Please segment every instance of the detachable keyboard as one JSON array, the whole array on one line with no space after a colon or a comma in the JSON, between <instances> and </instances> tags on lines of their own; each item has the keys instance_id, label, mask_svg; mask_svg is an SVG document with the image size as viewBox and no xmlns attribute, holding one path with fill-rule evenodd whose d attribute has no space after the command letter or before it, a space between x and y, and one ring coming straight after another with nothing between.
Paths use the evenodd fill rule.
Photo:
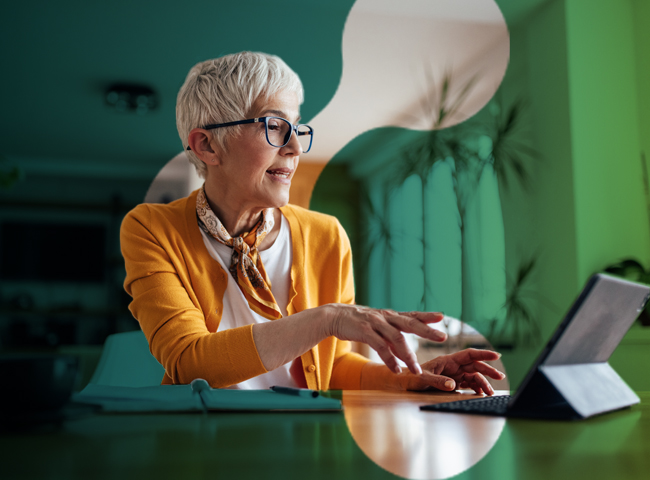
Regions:
<instances>
[{"instance_id":1,"label":"detachable keyboard","mask_svg":"<svg viewBox=\"0 0 650 480\"><path fill-rule=\"evenodd\" d=\"M470 399L451 402L434 404L421 406L420 410L460 413L499 416L506 416L507 406L511 398L510 394L497 396Z\"/></svg>"}]
</instances>

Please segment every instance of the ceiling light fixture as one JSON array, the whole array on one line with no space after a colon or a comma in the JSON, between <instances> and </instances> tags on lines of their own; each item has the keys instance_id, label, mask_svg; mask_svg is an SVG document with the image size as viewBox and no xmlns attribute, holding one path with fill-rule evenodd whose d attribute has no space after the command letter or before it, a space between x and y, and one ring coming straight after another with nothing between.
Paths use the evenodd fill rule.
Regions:
<instances>
[{"instance_id":1,"label":"ceiling light fixture","mask_svg":"<svg viewBox=\"0 0 650 480\"><path fill-rule=\"evenodd\" d=\"M108 87L105 92L105 98L106 104L118 111L123 112L134 112L141 115L147 114L158 106L158 96L152 88L145 85L117 83Z\"/></svg>"}]
</instances>

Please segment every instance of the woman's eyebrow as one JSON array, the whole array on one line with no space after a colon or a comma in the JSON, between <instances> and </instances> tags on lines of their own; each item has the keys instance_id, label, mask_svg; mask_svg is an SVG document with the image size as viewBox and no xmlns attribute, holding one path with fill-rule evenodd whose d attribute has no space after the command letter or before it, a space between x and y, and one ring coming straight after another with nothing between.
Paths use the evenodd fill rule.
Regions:
<instances>
[{"instance_id":1,"label":"woman's eyebrow","mask_svg":"<svg viewBox=\"0 0 650 480\"><path fill-rule=\"evenodd\" d=\"M263 116L269 113L271 113L275 116L277 116L283 118L288 119L288 115L284 112L279 110L267 110L263 112ZM298 123L301 119L301 118L302 117L298 116L294 123Z\"/></svg>"}]
</instances>

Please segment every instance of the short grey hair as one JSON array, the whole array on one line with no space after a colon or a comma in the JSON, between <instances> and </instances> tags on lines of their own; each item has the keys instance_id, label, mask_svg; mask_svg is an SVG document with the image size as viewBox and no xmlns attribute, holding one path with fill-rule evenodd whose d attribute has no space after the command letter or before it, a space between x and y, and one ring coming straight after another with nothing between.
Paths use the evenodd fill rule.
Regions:
<instances>
[{"instance_id":1,"label":"short grey hair","mask_svg":"<svg viewBox=\"0 0 650 480\"><path fill-rule=\"evenodd\" d=\"M259 98L268 98L282 91L290 91L296 93L301 105L304 97L302 84L297 74L279 57L257 52L240 52L196 64L189 72L177 96L176 111L177 129L185 151L187 149L189 132L193 129L212 124L243 120ZM227 148L227 140L238 133L241 126L212 130L213 137L222 148ZM186 151L187 157L202 178L206 178L207 168L194 152Z\"/></svg>"}]
</instances>

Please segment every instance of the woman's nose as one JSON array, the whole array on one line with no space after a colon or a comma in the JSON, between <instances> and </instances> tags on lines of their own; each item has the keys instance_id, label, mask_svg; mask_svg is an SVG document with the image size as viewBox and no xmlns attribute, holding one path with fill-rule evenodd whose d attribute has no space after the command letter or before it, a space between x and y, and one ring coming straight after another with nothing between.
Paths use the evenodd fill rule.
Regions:
<instances>
[{"instance_id":1,"label":"woman's nose","mask_svg":"<svg viewBox=\"0 0 650 480\"><path fill-rule=\"evenodd\" d=\"M283 150L286 149L286 154L295 155L299 155L303 153L302 146L298 138L297 133L294 129L291 133L290 138L288 142L283 148Z\"/></svg>"}]
</instances>

